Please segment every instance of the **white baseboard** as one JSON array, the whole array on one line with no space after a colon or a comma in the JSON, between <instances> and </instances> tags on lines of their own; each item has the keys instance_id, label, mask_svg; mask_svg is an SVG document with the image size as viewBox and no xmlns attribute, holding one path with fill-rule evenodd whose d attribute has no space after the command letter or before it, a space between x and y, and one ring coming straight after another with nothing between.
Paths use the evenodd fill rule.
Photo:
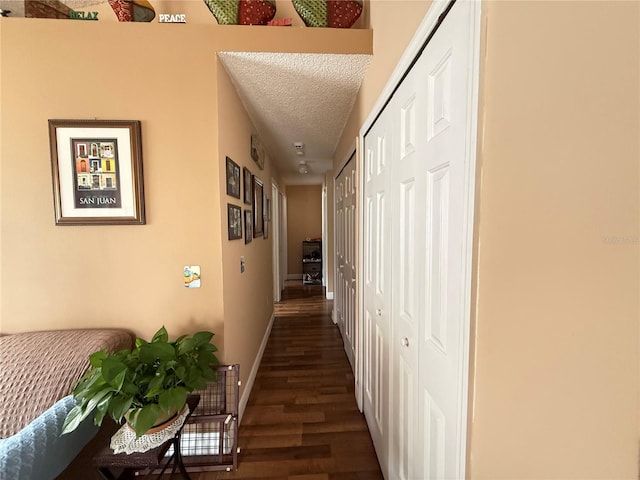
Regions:
<instances>
[{"instance_id":1,"label":"white baseboard","mask_svg":"<svg viewBox=\"0 0 640 480\"><path fill-rule=\"evenodd\" d=\"M334 293L332 292L327 291L326 294L326 299L331 300L333 300L334 296Z\"/></svg>"},{"instance_id":2,"label":"white baseboard","mask_svg":"<svg viewBox=\"0 0 640 480\"><path fill-rule=\"evenodd\" d=\"M288 274L287 277L288 280L302 280L303 276L303 274Z\"/></svg>"},{"instance_id":3,"label":"white baseboard","mask_svg":"<svg viewBox=\"0 0 640 480\"><path fill-rule=\"evenodd\" d=\"M240 425L256 377L262 358L265 349L268 341L275 317L275 313L272 313L272 315L265 333L257 355L252 368L239 403L239 415L238 424Z\"/></svg>"}]
</instances>

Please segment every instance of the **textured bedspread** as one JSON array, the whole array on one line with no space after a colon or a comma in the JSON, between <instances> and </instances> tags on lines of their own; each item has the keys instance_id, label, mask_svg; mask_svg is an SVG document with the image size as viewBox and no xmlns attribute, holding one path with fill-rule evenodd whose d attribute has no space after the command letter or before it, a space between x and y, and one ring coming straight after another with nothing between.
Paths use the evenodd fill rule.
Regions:
<instances>
[{"instance_id":1,"label":"textured bedspread","mask_svg":"<svg viewBox=\"0 0 640 480\"><path fill-rule=\"evenodd\" d=\"M102 349L112 352L131 347L134 339L125 330L105 329L83 329L34 332L0 336L0 439L12 436L22 429L62 398L70 394L77 381L89 366L88 357L93 352Z\"/></svg>"}]
</instances>

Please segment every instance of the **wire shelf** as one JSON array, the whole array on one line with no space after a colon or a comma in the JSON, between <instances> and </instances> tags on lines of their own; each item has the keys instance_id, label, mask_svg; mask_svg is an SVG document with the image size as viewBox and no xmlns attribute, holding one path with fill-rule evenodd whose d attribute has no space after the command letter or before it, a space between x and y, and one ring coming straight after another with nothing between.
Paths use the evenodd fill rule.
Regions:
<instances>
[{"instance_id":1,"label":"wire shelf","mask_svg":"<svg viewBox=\"0 0 640 480\"><path fill-rule=\"evenodd\" d=\"M222 470L230 471L237 470L238 444L238 425L239 365L222 365L217 368L217 379L207 385L206 389L193 392L200 395L200 401L197 407L190 417L182 431L180 443L180 448L184 464L188 472L200 472ZM170 457L173 453L173 447L167 453Z\"/></svg>"}]
</instances>

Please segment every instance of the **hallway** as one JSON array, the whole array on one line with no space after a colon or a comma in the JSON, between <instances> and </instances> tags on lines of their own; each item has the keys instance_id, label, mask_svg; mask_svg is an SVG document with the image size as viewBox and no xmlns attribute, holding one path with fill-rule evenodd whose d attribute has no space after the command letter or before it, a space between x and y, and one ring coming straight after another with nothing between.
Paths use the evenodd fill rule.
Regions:
<instances>
[{"instance_id":1,"label":"hallway","mask_svg":"<svg viewBox=\"0 0 640 480\"><path fill-rule=\"evenodd\" d=\"M331 320L332 301L325 300L323 286L287 285L281 302L275 306L276 317L239 431L239 469L235 472L223 472L191 475L201 480L228 479L311 480L379 480L382 476L364 418L357 408L354 395L354 378L344 350L339 330Z\"/></svg>"}]
</instances>

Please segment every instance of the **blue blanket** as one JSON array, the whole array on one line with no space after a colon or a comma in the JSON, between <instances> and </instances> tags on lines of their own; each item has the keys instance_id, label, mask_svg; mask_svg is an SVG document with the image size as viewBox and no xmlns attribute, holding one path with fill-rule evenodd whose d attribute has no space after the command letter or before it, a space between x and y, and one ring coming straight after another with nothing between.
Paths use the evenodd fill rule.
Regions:
<instances>
[{"instance_id":1,"label":"blue blanket","mask_svg":"<svg viewBox=\"0 0 640 480\"><path fill-rule=\"evenodd\" d=\"M70 394L56 403L15 435L4 439L0 439L0 480L54 480L77 455L88 441L96 435L98 428L94 425L91 417L86 419L77 429L70 433L61 436L62 427L67 414L77 403Z\"/></svg>"}]
</instances>

